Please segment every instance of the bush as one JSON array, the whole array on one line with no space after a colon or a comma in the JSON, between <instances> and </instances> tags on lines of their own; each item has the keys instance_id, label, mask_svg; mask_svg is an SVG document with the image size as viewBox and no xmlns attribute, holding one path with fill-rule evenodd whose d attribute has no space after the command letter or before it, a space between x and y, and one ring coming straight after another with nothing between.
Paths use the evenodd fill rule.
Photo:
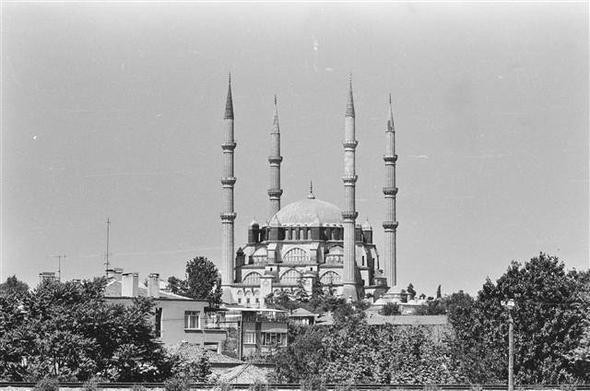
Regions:
<instances>
[{"instance_id":1,"label":"bush","mask_svg":"<svg viewBox=\"0 0 590 391\"><path fill-rule=\"evenodd\" d=\"M400 313L399 305L396 303L387 303L379 310L379 314L386 316L399 315Z\"/></svg>"},{"instance_id":2,"label":"bush","mask_svg":"<svg viewBox=\"0 0 590 391\"><path fill-rule=\"evenodd\" d=\"M103 381L103 379L95 376L83 383L82 388L83 391L97 391L100 389L98 385L99 383Z\"/></svg>"},{"instance_id":3,"label":"bush","mask_svg":"<svg viewBox=\"0 0 590 391\"><path fill-rule=\"evenodd\" d=\"M165 391L186 391L190 389L189 381L186 377L177 375L176 375L164 381L164 387Z\"/></svg>"},{"instance_id":4,"label":"bush","mask_svg":"<svg viewBox=\"0 0 590 391\"><path fill-rule=\"evenodd\" d=\"M219 380L215 385L213 389L213 391L231 391L233 387L232 386L230 383L222 380Z\"/></svg>"},{"instance_id":5,"label":"bush","mask_svg":"<svg viewBox=\"0 0 590 391\"><path fill-rule=\"evenodd\" d=\"M326 391L327 389L324 382L318 377L316 376L312 376L304 379L300 382L300 390L303 391Z\"/></svg>"},{"instance_id":6,"label":"bush","mask_svg":"<svg viewBox=\"0 0 590 391\"><path fill-rule=\"evenodd\" d=\"M54 378L44 377L46 378L44 378L40 380L35 384L34 391L59 391L59 382Z\"/></svg>"},{"instance_id":7,"label":"bush","mask_svg":"<svg viewBox=\"0 0 590 391\"><path fill-rule=\"evenodd\" d=\"M267 383L261 382L261 381L257 379L249 386L248 390L251 391L270 391L269 385Z\"/></svg>"}]
</instances>

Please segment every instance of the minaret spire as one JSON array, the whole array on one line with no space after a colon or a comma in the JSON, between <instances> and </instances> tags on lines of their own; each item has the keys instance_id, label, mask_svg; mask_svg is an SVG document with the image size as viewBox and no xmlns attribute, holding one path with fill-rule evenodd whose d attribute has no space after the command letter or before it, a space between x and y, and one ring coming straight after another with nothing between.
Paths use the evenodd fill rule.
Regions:
<instances>
[{"instance_id":1,"label":"minaret spire","mask_svg":"<svg viewBox=\"0 0 590 391\"><path fill-rule=\"evenodd\" d=\"M349 95L345 113L344 134L344 139L343 143L344 151L344 174L342 178L344 185L345 207L342 213L344 233L344 246L343 275L342 279L343 283L343 295L345 299L355 301L360 300L356 279L355 233L356 219L358 215L355 204L355 186L357 179L355 168L355 151L358 143L355 137L355 116L352 86L352 81L350 78L349 83Z\"/></svg>"},{"instance_id":2,"label":"minaret spire","mask_svg":"<svg viewBox=\"0 0 590 391\"><path fill-rule=\"evenodd\" d=\"M385 246L383 266L388 285L392 288L397 285L396 262L396 233L398 225L396 218L396 197L398 190L396 186L396 168L397 156L395 153L395 131L392 104L390 93L389 98L388 118L386 130L385 129L386 138L384 159L386 172L386 183L383 192L386 202L385 219L383 223L385 239Z\"/></svg>"},{"instance_id":3,"label":"minaret spire","mask_svg":"<svg viewBox=\"0 0 590 391\"><path fill-rule=\"evenodd\" d=\"M273 126L271 132L271 137L270 154L268 158L270 169L270 185L268 191L268 195L270 200L269 219L279 211L281 207L281 196L283 192L281 188L280 173L280 167L283 159L280 153L280 132L278 112L277 101L277 97L275 94L274 99L274 107Z\"/></svg>"},{"instance_id":4,"label":"minaret spire","mask_svg":"<svg viewBox=\"0 0 590 391\"><path fill-rule=\"evenodd\" d=\"M353 97L352 78L352 74L350 74L349 77L349 91L347 104L345 112L345 117L350 117L354 118L355 116L354 103Z\"/></svg>"},{"instance_id":5,"label":"minaret spire","mask_svg":"<svg viewBox=\"0 0 590 391\"><path fill-rule=\"evenodd\" d=\"M224 141L221 146L223 151L223 175L221 179L222 188L223 210L220 215L222 226L222 249L220 273L221 272L223 295L222 300L229 303L233 302L231 291L231 286L234 282L234 222L236 215L234 208L234 185L236 181L234 174L234 152L236 145L234 138L234 116L230 74L228 80L228 89L225 109L224 122Z\"/></svg>"},{"instance_id":6,"label":"minaret spire","mask_svg":"<svg viewBox=\"0 0 590 391\"><path fill-rule=\"evenodd\" d=\"M231 73L229 73L228 78L228 88L226 102L225 112L224 119L234 119L233 107L233 103L231 85Z\"/></svg>"}]
</instances>

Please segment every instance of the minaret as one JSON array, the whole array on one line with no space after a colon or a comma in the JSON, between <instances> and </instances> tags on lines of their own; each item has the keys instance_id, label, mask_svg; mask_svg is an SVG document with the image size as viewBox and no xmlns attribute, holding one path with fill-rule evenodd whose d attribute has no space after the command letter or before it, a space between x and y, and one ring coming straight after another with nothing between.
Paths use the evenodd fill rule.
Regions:
<instances>
[{"instance_id":1,"label":"minaret","mask_svg":"<svg viewBox=\"0 0 590 391\"><path fill-rule=\"evenodd\" d=\"M342 177L344 185L345 197L345 208L342 213L344 233L344 247L343 284L343 295L345 299L355 301L359 300L355 276L356 271L355 248L355 229L357 213L355 205L355 185L357 180L357 176L355 170L355 152L357 144L355 137L355 114L352 87L352 82L350 79L349 86L349 95L345 113L344 134L344 176Z\"/></svg>"},{"instance_id":2,"label":"minaret","mask_svg":"<svg viewBox=\"0 0 590 391\"><path fill-rule=\"evenodd\" d=\"M395 153L395 131L391 98L391 93L389 96L389 116L385 133L386 137L384 158L386 173L386 183L383 191L386 202L386 210L385 219L383 225L385 236L385 249L383 266L388 285L393 288L397 285L396 266L396 232L398 225L396 218L396 195L398 190L396 186L396 172L395 172L397 157Z\"/></svg>"},{"instance_id":3,"label":"minaret","mask_svg":"<svg viewBox=\"0 0 590 391\"><path fill-rule=\"evenodd\" d=\"M270 186L268 190L268 193L270 201L269 220L281 209L281 196L283 192L280 182L280 168L282 160L283 159L280 153L280 133L277 103L277 99L275 94L274 101L274 111L273 126L271 132L271 140L270 155L268 159L270 166Z\"/></svg>"},{"instance_id":4,"label":"minaret","mask_svg":"<svg viewBox=\"0 0 590 391\"><path fill-rule=\"evenodd\" d=\"M224 141L222 145L223 155L223 175L221 179L222 188L223 210L220 215L222 226L222 256L221 273L223 294L222 301L232 303L232 298L230 286L234 281L234 221L236 217L234 210L234 185L236 181L234 174L234 150L236 146L234 139L234 118L231 85L231 74L229 75L228 88L224 119Z\"/></svg>"}]
</instances>

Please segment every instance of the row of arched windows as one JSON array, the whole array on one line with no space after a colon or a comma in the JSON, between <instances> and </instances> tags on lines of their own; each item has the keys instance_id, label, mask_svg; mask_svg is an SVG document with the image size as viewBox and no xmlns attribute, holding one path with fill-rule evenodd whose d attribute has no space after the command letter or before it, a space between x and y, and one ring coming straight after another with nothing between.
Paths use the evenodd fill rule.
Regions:
<instances>
[{"instance_id":1,"label":"row of arched windows","mask_svg":"<svg viewBox=\"0 0 590 391\"><path fill-rule=\"evenodd\" d=\"M281 275L280 280L280 284L290 285L294 285L298 283L302 276L302 273L294 269L290 269ZM329 271L320 276L320 282L325 285L336 284L341 283L341 276L337 273L333 271ZM247 274L242 281L243 284L248 285L259 285L261 275L257 272L252 272Z\"/></svg>"}]
</instances>

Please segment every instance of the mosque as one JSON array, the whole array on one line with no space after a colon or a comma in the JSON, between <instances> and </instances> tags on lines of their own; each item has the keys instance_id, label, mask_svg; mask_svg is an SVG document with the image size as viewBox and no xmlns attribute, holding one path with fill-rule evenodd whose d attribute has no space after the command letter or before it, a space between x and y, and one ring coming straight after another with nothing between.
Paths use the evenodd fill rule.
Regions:
<instances>
[{"instance_id":1,"label":"mosque","mask_svg":"<svg viewBox=\"0 0 590 391\"><path fill-rule=\"evenodd\" d=\"M323 287L351 301L357 301L369 297L379 298L396 286L396 197L395 168L397 157L395 153L395 133L390 96L389 101L389 115L385 128L385 146L384 157L386 180L383 189L385 204L383 227L384 231L385 247L381 259L373 242L373 229L369 223L357 224L355 188L357 179L355 163L355 154L357 143L355 132L355 114L352 85L350 81L344 120L344 174L342 178L345 202L344 211L331 203L316 198L311 185L306 199L281 207L281 163L283 159L281 155L279 119L275 96L273 125L270 133L271 145L269 158L270 184L268 191L270 210L268 220L260 223L254 220L248 227L247 243L235 250L234 235L234 223L236 216L234 208L234 152L236 148L234 137L234 112L230 77L228 88L224 119L223 165L222 188L223 211L220 215L222 227L222 248L221 261L218 265L222 276L223 302L251 307L264 307L265 299L269 294L284 291L292 292L303 287L310 293L315 280L319 281Z\"/></svg>"}]
</instances>

